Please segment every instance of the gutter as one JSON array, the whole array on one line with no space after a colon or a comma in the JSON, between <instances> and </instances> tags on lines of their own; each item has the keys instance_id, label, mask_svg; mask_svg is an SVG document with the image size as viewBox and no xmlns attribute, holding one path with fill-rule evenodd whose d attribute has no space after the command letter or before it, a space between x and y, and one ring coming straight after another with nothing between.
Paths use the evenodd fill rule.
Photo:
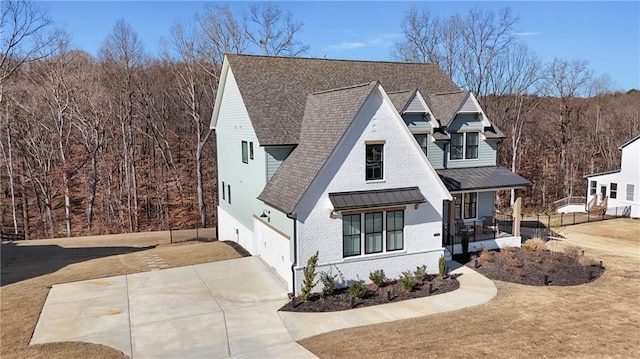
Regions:
<instances>
[{"instance_id":1,"label":"gutter","mask_svg":"<svg viewBox=\"0 0 640 359\"><path fill-rule=\"evenodd\" d=\"M292 295L294 298L296 294L295 279L296 275L295 274L295 268L297 265L297 220L296 216L291 214L287 214L287 217L293 220L293 261L291 266L292 278Z\"/></svg>"}]
</instances>

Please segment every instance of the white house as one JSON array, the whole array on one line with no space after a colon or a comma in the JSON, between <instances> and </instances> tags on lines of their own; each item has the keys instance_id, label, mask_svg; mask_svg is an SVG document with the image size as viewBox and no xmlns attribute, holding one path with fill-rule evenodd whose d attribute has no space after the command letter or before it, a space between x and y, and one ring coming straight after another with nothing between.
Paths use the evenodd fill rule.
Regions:
<instances>
[{"instance_id":1,"label":"white house","mask_svg":"<svg viewBox=\"0 0 640 359\"><path fill-rule=\"evenodd\" d=\"M236 241L254 255L261 256L289 285L294 294L302 284L302 269L310 256L319 251L318 270L342 274L344 280L368 280L370 270L384 269L388 278L397 277L403 271L425 264L430 272L436 272L438 259L459 252L461 234L468 233L472 238L471 248L510 246L519 246L519 199L515 202L513 223L501 228L493 221L495 190L522 189L528 181L496 164L496 147L503 134L488 120L472 93L461 91L436 65L237 55L227 55L224 60L211 126L216 131L218 186L218 239Z\"/></svg>"},{"instance_id":2,"label":"white house","mask_svg":"<svg viewBox=\"0 0 640 359\"><path fill-rule=\"evenodd\" d=\"M608 214L613 215L621 215L626 210L630 210L630 216L633 218L640 218L640 170L640 134L621 145L618 149L622 151L621 165L620 169L606 172L586 175L587 181L587 204L589 211L599 210L604 211Z\"/></svg>"}]
</instances>

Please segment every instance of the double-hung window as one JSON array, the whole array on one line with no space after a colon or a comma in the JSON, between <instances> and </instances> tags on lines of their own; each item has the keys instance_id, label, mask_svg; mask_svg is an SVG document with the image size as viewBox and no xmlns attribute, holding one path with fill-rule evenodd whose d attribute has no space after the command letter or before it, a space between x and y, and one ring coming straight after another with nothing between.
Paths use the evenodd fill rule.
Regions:
<instances>
[{"instance_id":1,"label":"double-hung window","mask_svg":"<svg viewBox=\"0 0 640 359\"><path fill-rule=\"evenodd\" d=\"M361 238L361 224L360 220L361 216L359 213L354 215L347 215L343 216L343 257L355 256L361 254L360 246Z\"/></svg>"},{"instance_id":2,"label":"double-hung window","mask_svg":"<svg viewBox=\"0 0 640 359\"><path fill-rule=\"evenodd\" d=\"M610 198L615 199L617 198L617 183L611 183L610 186Z\"/></svg>"},{"instance_id":3,"label":"double-hung window","mask_svg":"<svg viewBox=\"0 0 640 359\"><path fill-rule=\"evenodd\" d=\"M473 219L477 218L477 197L478 195L477 192L465 193L455 195L454 210L454 219Z\"/></svg>"},{"instance_id":4,"label":"double-hung window","mask_svg":"<svg viewBox=\"0 0 640 359\"><path fill-rule=\"evenodd\" d=\"M469 132L467 133L451 133L450 158L451 160L470 159L478 159L479 137L479 133L473 132Z\"/></svg>"},{"instance_id":5,"label":"double-hung window","mask_svg":"<svg viewBox=\"0 0 640 359\"><path fill-rule=\"evenodd\" d=\"M366 144L366 180L379 180L383 179L383 144Z\"/></svg>"},{"instance_id":6,"label":"double-hung window","mask_svg":"<svg viewBox=\"0 0 640 359\"><path fill-rule=\"evenodd\" d=\"M451 133L450 159L453 160L463 159L464 151L464 133Z\"/></svg>"},{"instance_id":7,"label":"double-hung window","mask_svg":"<svg viewBox=\"0 0 640 359\"><path fill-rule=\"evenodd\" d=\"M633 201L634 199L634 189L635 189L633 184L627 184L626 189L626 200L629 201Z\"/></svg>"},{"instance_id":8,"label":"double-hung window","mask_svg":"<svg viewBox=\"0 0 640 359\"><path fill-rule=\"evenodd\" d=\"M342 219L343 225L343 257L348 257L362 255L362 247L364 247L364 254L370 254L394 251L404 249L404 210L401 209L397 210L343 215Z\"/></svg>"},{"instance_id":9,"label":"double-hung window","mask_svg":"<svg viewBox=\"0 0 640 359\"><path fill-rule=\"evenodd\" d=\"M399 210L397 211L390 211L386 213L387 217L386 228L386 247L387 251L391 251L403 249L403 239L404 217L404 210Z\"/></svg>"},{"instance_id":10,"label":"double-hung window","mask_svg":"<svg viewBox=\"0 0 640 359\"><path fill-rule=\"evenodd\" d=\"M590 181L589 184L589 195L595 195L597 191L597 182L595 181Z\"/></svg>"},{"instance_id":11,"label":"double-hung window","mask_svg":"<svg viewBox=\"0 0 640 359\"><path fill-rule=\"evenodd\" d=\"M377 212L373 213L365 213L365 254L376 253L382 252L383 220L382 212Z\"/></svg>"},{"instance_id":12,"label":"double-hung window","mask_svg":"<svg viewBox=\"0 0 640 359\"><path fill-rule=\"evenodd\" d=\"M420 147L425 155L427 155L428 149L427 151L428 145L428 135L426 134L415 134L414 136Z\"/></svg>"}]
</instances>

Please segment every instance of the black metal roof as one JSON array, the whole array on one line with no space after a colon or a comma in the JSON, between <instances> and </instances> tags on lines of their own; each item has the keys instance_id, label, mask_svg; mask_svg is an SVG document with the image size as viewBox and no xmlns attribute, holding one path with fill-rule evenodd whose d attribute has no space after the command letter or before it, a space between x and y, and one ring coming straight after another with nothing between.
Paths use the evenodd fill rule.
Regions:
<instances>
[{"instance_id":1,"label":"black metal roof","mask_svg":"<svg viewBox=\"0 0 640 359\"><path fill-rule=\"evenodd\" d=\"M426 199L420 191L418 187L409 187L405 188L401 188L377 190L330 193L329 198L333 206L336 211L344 210L372 208L408 204L425 203Z\"/></svg>"},{"instance_id":2,"label":"black metal roof","mask_svg":"<svg viewBox=\"0 0 640 359\"><path fill-rule=\"evenodd\" d=\"M528 180L516 174L501 166L489 166L485 167L462 168L452 169L441 169L436 171L449 191L479 190L482 189L500 189L519 188L532 185Z\"/></svg>"}]
</instances>

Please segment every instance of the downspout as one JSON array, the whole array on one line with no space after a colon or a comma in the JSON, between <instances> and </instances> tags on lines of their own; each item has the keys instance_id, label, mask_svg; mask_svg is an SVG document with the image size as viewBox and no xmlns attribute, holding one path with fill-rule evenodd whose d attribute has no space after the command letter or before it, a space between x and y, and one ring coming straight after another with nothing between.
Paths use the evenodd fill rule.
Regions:
<instances>
[{"instance_id":1,"label":"downspout","mask_svg":"<svg viewBox=\"0 0 640 359\"><path fill-rule=\"evenodd\" d=\"M295 282L295 268L297 265L297 220L296 216L291 214L287 214L287 217L293 220L293 261L291 266L292 278L292 296L296 297L295 296L296 289Z\"/></svg>"}]
</instances>

